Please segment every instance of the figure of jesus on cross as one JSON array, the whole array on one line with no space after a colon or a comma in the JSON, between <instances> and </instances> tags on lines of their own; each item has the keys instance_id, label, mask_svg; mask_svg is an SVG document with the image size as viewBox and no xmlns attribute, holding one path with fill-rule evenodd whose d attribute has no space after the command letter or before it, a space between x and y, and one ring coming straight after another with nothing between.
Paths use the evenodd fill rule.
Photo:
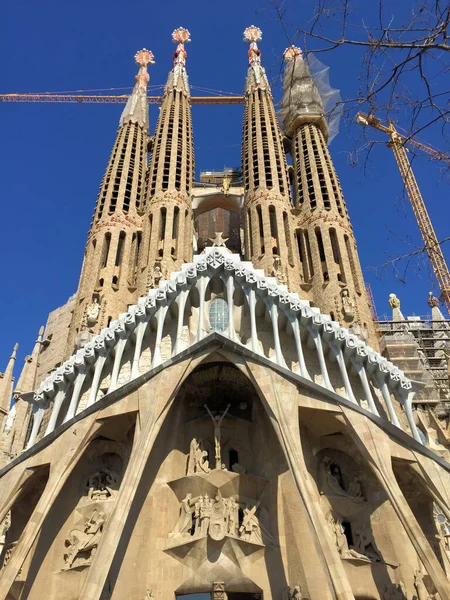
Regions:
<instances>
[{"instance_id":1,"label":"figure of jesus on cross","mask_svg":"<svg viewBox=\"0 0 450 600\"><path fill-rule=\"evenodd\" d=\"M221 436L220 430L222 422L224 418L228 412L231 406L229 403L227 407L221 416L214 416L206 404L204 406L213 421L214 429L215 453L215 468L220 470L222 468L221 451L221 446L220 444Z\"/></svg>"}]
</instances>

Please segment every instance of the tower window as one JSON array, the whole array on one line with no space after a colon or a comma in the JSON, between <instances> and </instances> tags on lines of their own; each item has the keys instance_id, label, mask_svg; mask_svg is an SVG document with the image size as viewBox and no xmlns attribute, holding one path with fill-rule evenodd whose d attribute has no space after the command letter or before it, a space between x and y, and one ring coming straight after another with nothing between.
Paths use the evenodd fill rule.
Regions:
<instances>
[{"instance_id":1,"label":"tower window","mask_svg":"<svg viewBox=\"0 0 450 600\"><path fill-rule=\"evenodd\" d=\"M160 211L160 240L163 241L165 237L166 224L166 220L167 210L164 206Z\"/></svg>"},{"instance_id":2,"label":"tower window","mask_svg":"<svg viewBox=\"0 0 450 600\"><path fill-rule=\"evenodd\" d=\"M124 232L120 232L117 249L116 254L115 262L115 266L119 266L121 264L122 260L124 246L125 238L125 234Z\"/></svg>"},{"instance_id":3,"label":"tower window","mask_svg":"<svg viewBox=\"0 0 450 600\"><path fill-rule=\"evenodd\" d=\"M333 259L335 263L339 266L339 271L337 275L337 279L341 282L345 282L345 278L344 273L339 245L336 229L332 228L329 231L330 239L333 255Z\"/></svg>"},{"instance_id":4,"label":"tower window","mask_svg":"<svg viewBox=\"0 0 450 600\"><path fill-rule=\"evenodd\" d=\"M351 244L350 238L345 234L344 240L350 265L353 281L355 288L355 290L360 296L361 292L361 288L359 284L359 280Z\"/></svg>"},{"instance_id":5,"label":"tower window","mask_svg":"<svg viewBox=\"0 0 450 600\"><path fill-rule=\"evenodd\" d=\"M111 239L111 233L107 232L105 235L102 254L101 267L99 268L102 268L106 267L108 259L110 247Z\"/></svg>"},{"instance_id":6,"label":"tower window","mask_svg":"<svg viewBox=\"0 0 450 600\"><path fill-rule=\"evenodd\" d=\"M226 330L228 326L229 310L227 302L222 298L216 298L210 303L209 317L211 328L212 330L220 332Z\"/></svg>"},{"instance_id":7,"label":"tower window","mask_svg":"<svg viewBox=\"0 0 450 600\"><path fill-rule=\"evenodd\" d=\"M283 220L285 239L288 251L288 260L290 265L292 266L294 265L292 248L291 239L289 228L288 215L286 212L283 212Z\"/></svg>"},{"instance_id":8,"label":"tower window","mask_svg":"<svg viewBox=\"0 0 450 600\"><path fill-rule=\"evenodd\" d=\"M317 242L319 253L320 260L322 264L323 279L325 282L329 281L329 276L327 268L325 251L321 232L319 228L316 228L315 231Z\"/></svg>"},{"instance_id":9,"label":"tower window","mask_svg":"<svg viewBox=\"0 0 450 600\"><path fill-rule=\"evenodd\" d=\"M252 224L251 209L249 209L247 215L248 213L248 237L249 257L250 259L253 255L253 241Z\"/></svg>"}]
</instances>

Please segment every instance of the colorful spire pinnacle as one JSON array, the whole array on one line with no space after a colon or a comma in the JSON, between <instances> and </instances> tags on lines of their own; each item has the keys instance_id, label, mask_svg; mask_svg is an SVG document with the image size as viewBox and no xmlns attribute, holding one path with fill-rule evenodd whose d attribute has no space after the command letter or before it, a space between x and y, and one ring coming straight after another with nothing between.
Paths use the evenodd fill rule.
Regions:
<instances>
[{"instance_id":1,"label":"colorful spire pinnacle","mask_svg":"<svg viewBox=\"0 0 450 600\"><path fill-rule=\"evenodd\" d=\"M184 45L191 41L190 36L190 32L186 28L180 27L172 31L172 39L177 45L174 55L173 69L169 76L169 79L166 88L166 93L177 89L183 91L187 94L189 94L189 88L186 69L186 65L187 53ZM181 80L181 87L178 86Z\"/></svg>"},{"instance_id":2,"label":"colorful spire pinnacle","mask_svg":"<svg viewBox=\"0 0 450 600\"><path fill-rule=\"evenodd\" d=\"M150 78L147 69L147 65L155 63L153 53L145 48L141 49L143 50L138 51L134 57L136 62L140 67L139 71L135 78L135 83L133 91L122 114L120 121L120 126L130 122L138 123L139 125L144 126L148 124L147 88Z\"/></svg>"},{"instance_id":3,"label":"colorful spire pinnacle","mask_svg":"<svg viewBox=\"0 0 450 600\"><path fill-rule=\"evenodd\" d=\"M299 57L303 55L302 50L298 47L292 45L292 46L286 48L283 54L283 58L285 62L288 62Z\"/></svg>"},{"instance_id":4,"label":"colorful spire pinnacle","mask_svg":"<svg viewBox=\"0 0 450 600\"><path fill-rule=\"evenodd\" d=\"M262 39L262 30L253 25L246 28L244 32L244 41L250 43L250 47L248 52L249 68L245 90L247 95L248 94L259 89L271 91L264 69L261 64L261 52L258 47L257 42Z\"/></svg>"}]
</instances>

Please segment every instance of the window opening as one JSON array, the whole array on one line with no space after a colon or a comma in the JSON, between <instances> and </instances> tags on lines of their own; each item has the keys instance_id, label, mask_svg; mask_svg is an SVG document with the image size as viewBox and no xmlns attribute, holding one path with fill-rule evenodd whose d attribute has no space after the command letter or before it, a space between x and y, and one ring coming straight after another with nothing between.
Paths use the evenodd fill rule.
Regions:
<instances>
[{"instance_id":1,"label":"window opening","mask_svg":"<svg viewBox=\"0 0 450 600\"><path fill-rule=\"evenodd\" d=\"M212 330L220 332L224 331L228 326L229 311L227 302L222 298L215 298L211 303L209 313L209 317L211 328Z\"/></svg>"}]
</instances>

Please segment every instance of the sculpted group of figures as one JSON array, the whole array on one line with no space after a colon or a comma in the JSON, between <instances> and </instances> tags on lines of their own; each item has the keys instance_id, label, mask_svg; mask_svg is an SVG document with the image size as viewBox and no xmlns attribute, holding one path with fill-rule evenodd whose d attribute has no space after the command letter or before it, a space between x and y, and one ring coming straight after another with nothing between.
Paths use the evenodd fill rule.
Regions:
<instances>
[{"instance_id":1,"label":"sculpted group of figures","mask_svg":"<svg viewBox=\"0 0 450 600\"><path fill-rule=\"evenodd\" d=\"M335 542L340 555L344 559L352 559L367 562L384 562L382 557L377 548L372 533L368 528L355 531L355 538L353 546L349 546L342 519L335 519L330 513L328 520L331 530L335 538Z\"/></svg>"},{"instance_id":2,"label":"sculpted group of figures","mask_svg":"<svg viewBox=\"0 0 450 600\"><path fill-rule=\"evenodd\" d=\"M225 498L218 492L214 499L207 495L194 497L189 492L181 503L181 510L179 518L169 537L196 538L204 537L208 535L215 540L220 540L227 536L241 539L252 543L263 544L261 525L256 513L259 508L259 503L253 506L240 504L235 497ZM265 537L270 535L264 529ZM241 513L240 507L244 507Z\"/></svg>"},{"instance_id":3,"label":"sculpted group of figures","mask_svg":"<svg viewBox=\"0 0 450 600\"><path fill-rule=\"evenodd\" d=\"M344 486L341 471L338 465L334 464L328 456L325 456L322 461L322 465L325 473L327 484L331 493L335 495L343 496L348 498L355 502L364 502L365 500L360 479L357 475L353 478L346 490Z\"/></svg>"}]
</instances>

